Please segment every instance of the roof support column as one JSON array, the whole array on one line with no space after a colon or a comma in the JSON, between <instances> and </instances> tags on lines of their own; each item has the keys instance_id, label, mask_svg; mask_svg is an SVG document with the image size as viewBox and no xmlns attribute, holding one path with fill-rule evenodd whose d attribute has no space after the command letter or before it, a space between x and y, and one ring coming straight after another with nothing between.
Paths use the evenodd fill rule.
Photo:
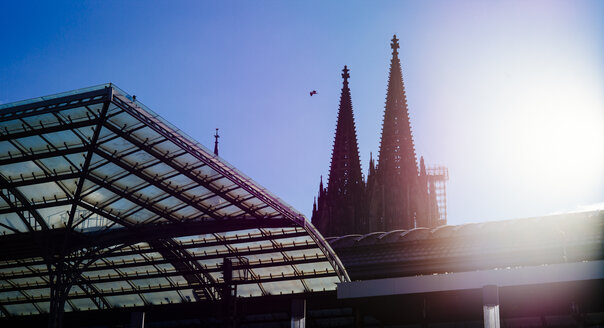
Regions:
<instances>
[{"instance_id":1,"label":"roof support column","mask_svg":"<svg viewBox=\"0 0 604 328\"><path fill-rule=\"evenodd\" d=\"M483 303L484 325L485 328L500 328L499 300L498 291L498 286L494 285L487 285L483 287Z\"/></svg>"},{"instance_id":2,"label":"roof support column","mask_svg":"<svg viewBox=\"0 0 604 328\"><path fill-rule=\"evenodd\" d=\"M306 316L306 299L293 299L291 305L291 328L305 328Z\"/></svg>"},{"instance_id":3,"label":"roof support column","mask_svg":"<svg viewBox=\"0 0 604 328\"><path fill-rule=\"evenodd\" d=\"M138 312L132 312L131 315L130 324L129 328L144 328L145 322L144 324L145 318L145 312L140 311L142 312L136 311Z\"/></svg>"},{"instance_id":4,"label":"roof support column","mask_svg":"<svg viewBox=\"0 0 604 328\"><path fill-rule=\"evenodd\" d=\"M50 298L50 305L48 321L48 328L58 328L62 327L62 322L65 304L69 291L72 285L67 273L68 269L62 256L54 259L56 263L47 265L49 270Z\"/></svg>"},{"instance_id":5,"label":"roof support column","mask_svg":"<svg viewBox=\"0 0 604 328\"><path fill-rule=\"evenodd\" d=\"M221 300L223 304L223 313L224 317L223 324L225 328L236 327L236 287L233 283L233 264L231 259L225 258L223 261L223 268L222 266L223 274L224 286L222 290Z\"/></svg>"}]
</instances>

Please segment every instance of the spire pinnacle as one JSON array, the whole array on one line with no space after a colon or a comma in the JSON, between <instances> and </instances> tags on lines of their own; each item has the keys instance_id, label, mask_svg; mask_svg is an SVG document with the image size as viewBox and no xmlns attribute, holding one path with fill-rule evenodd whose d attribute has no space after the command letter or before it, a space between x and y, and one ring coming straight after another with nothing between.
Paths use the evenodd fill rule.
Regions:
<instances>
[{"instance_id":1,"label":"spire pinnacle","mask_svg":"<svg viewBox=\"0 0 604 328\"><path fill-rule=\"evenodd\" d=\"M348 78L350 78L349 72L349 68L348 70L347 65L345 65L343 71L342 78L343 78L345 83L347 82Z\"/></svg>"},{"instance_id":2,"label":"spire pinnacle","mask_svg":"<svg viewBox=\"0 0 604 328\"><path fill-rule=\"evenodd\" d=\"M214 136L215 138L214 153L217 157L218 155L218 139L220 136L218 134L218 130L220 129L216 128L216 131Z\"/></svg>"},{"instance_id":3,"label":"spire pinnacle","mask_svg":"<svg viewBox=\"0 0 604 328\"><path fill-rule=\"evenodd\" d=\"M399 39L397 39L396 34L393 37L391 44L391 47L393 51L393 55L396 56L398 55L398 50L400 47L399 42L398 44Z\"/></svg>"}]
</instances>

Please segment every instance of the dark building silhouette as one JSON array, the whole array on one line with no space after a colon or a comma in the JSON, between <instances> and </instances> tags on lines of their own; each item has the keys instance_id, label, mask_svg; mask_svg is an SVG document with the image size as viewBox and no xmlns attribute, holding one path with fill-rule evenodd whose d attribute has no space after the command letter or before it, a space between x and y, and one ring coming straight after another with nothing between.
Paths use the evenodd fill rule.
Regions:
<instances>
[{"instance_id":1,"label":"dark building silhouette","mask_svg":"<svg viewBox=\"0 0 604 328\"><path fill-rule=\"evenodd\" d=\"M331 236L349 234L351 227L358 227L366 225L366 218L367 208L365 198L365 185L362 175L352 106L351 95L348 83L349 71L346 65L343 70L343 84L340 101L339 110L328 181L328 187L324 189L321 177L319 196L313 207L313 221L323 235Z\"/></svg>"},{"instance_id":2,"label":"dark building silhouette","mask_svg":"<svg viewBox=\"0 0 604 328\"><path fill-rule=\"evenodd\" d=\"M411 229L415 227L434 227L446 223L446 203L444 189L447 173L446 168L433 168L427 169L422 158L418 167L398 52L399 44L395 34L392 40L391 46L393 51L391 61L378 163L370 159L367 182L363 181L360 165L350 92L348 85L348 68L344 68L344 84L341 97L337 125L327 188L324 188L321 178L319 194L313 206L312 221L323 235L331 236L403 229Z\"/></svg>"}]
</instances>

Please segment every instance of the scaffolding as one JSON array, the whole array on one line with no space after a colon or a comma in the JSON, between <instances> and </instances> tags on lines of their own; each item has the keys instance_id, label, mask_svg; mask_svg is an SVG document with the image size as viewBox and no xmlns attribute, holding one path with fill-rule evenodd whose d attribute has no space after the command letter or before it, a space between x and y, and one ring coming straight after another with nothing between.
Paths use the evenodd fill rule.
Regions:
<instances>
[{"instance_id":1,"label":"scaffolding","mask_svg":"<svg viewBox=\"0 0 604 328\"><path fill-rule=\"evenodd\" d=\"M434 190L429 190L430 194L435 193L438 208L439 216L439 224L446 224L447 220L447 202L446 185L449 178L448 172L448 168L444 166L440 165L432 166L427 168L427 175L430 188L433 186Z\"/></svg>"}]
</instances>

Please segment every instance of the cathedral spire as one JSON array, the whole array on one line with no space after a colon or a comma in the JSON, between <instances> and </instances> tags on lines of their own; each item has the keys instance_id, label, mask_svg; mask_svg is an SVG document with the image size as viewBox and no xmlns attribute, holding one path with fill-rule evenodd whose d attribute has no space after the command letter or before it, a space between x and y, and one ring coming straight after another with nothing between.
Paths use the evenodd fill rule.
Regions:
<instances>
[{"instance_id":1,"label":"cathedral spire","mask_svg":"<svg viewBox=\"0 0 604 328\"><path fill-rule=\"evenodd\" d=\"M364 194L364 185L359 156L357 138L348 79L350 78L349 69L345 65L342 74L343 81L338 112L337 122L327 186L327 192L323 195L319 195L316 215L313 215L312 221L323 234L327 236L341 235L353 232L364 220L364 210L360 208Z\"/></svg>"},{"instance_id":2,"label":"cathedral spire","mask_svg":"<svg viewBox=\"0 0 604 328\"><path fill-rule=\"evenodd\" d=\"M398 49L400 48L396 34L391 41L392 55L386 100L386 104L382 128L382 135L378 161L380 168L383 172L393 173L397 175L410 175L417 176L418 171L414 144L411 129L408 109L400 61L398 57Z\"/></svg>"},{"instance_id":3,"label":"cathedral spire","mask_svg":"<svg viewBox=\"0 0 604 328\"><path fill-rule=\"evenodd\" d=\"M415 195L417 191L417 185L418 169L405 92L400 61L398 55L399 43L395 34L391 43L392 54L384 115L383 120L381 141L376 171L379 185L378 190L374 190L376 203L372 205L372 213L380 218L384 225L383 229L409 229L415 226Z\"/></svg>"},{"instance_id":4,"label":"cathedral spire","mask_svg":"<svg viewBox=\"0 0 604 328\"><path fill-rule=\"evenodd\" d=\"M340 100L336 130L332 154L331 164L328 181L328 194L345 194L350 193L352 188L355 188L363 183L358 148L350 91L348 84L349 70L345 65L342 73L343 85Z\"/></svg>"}]
</instances>

